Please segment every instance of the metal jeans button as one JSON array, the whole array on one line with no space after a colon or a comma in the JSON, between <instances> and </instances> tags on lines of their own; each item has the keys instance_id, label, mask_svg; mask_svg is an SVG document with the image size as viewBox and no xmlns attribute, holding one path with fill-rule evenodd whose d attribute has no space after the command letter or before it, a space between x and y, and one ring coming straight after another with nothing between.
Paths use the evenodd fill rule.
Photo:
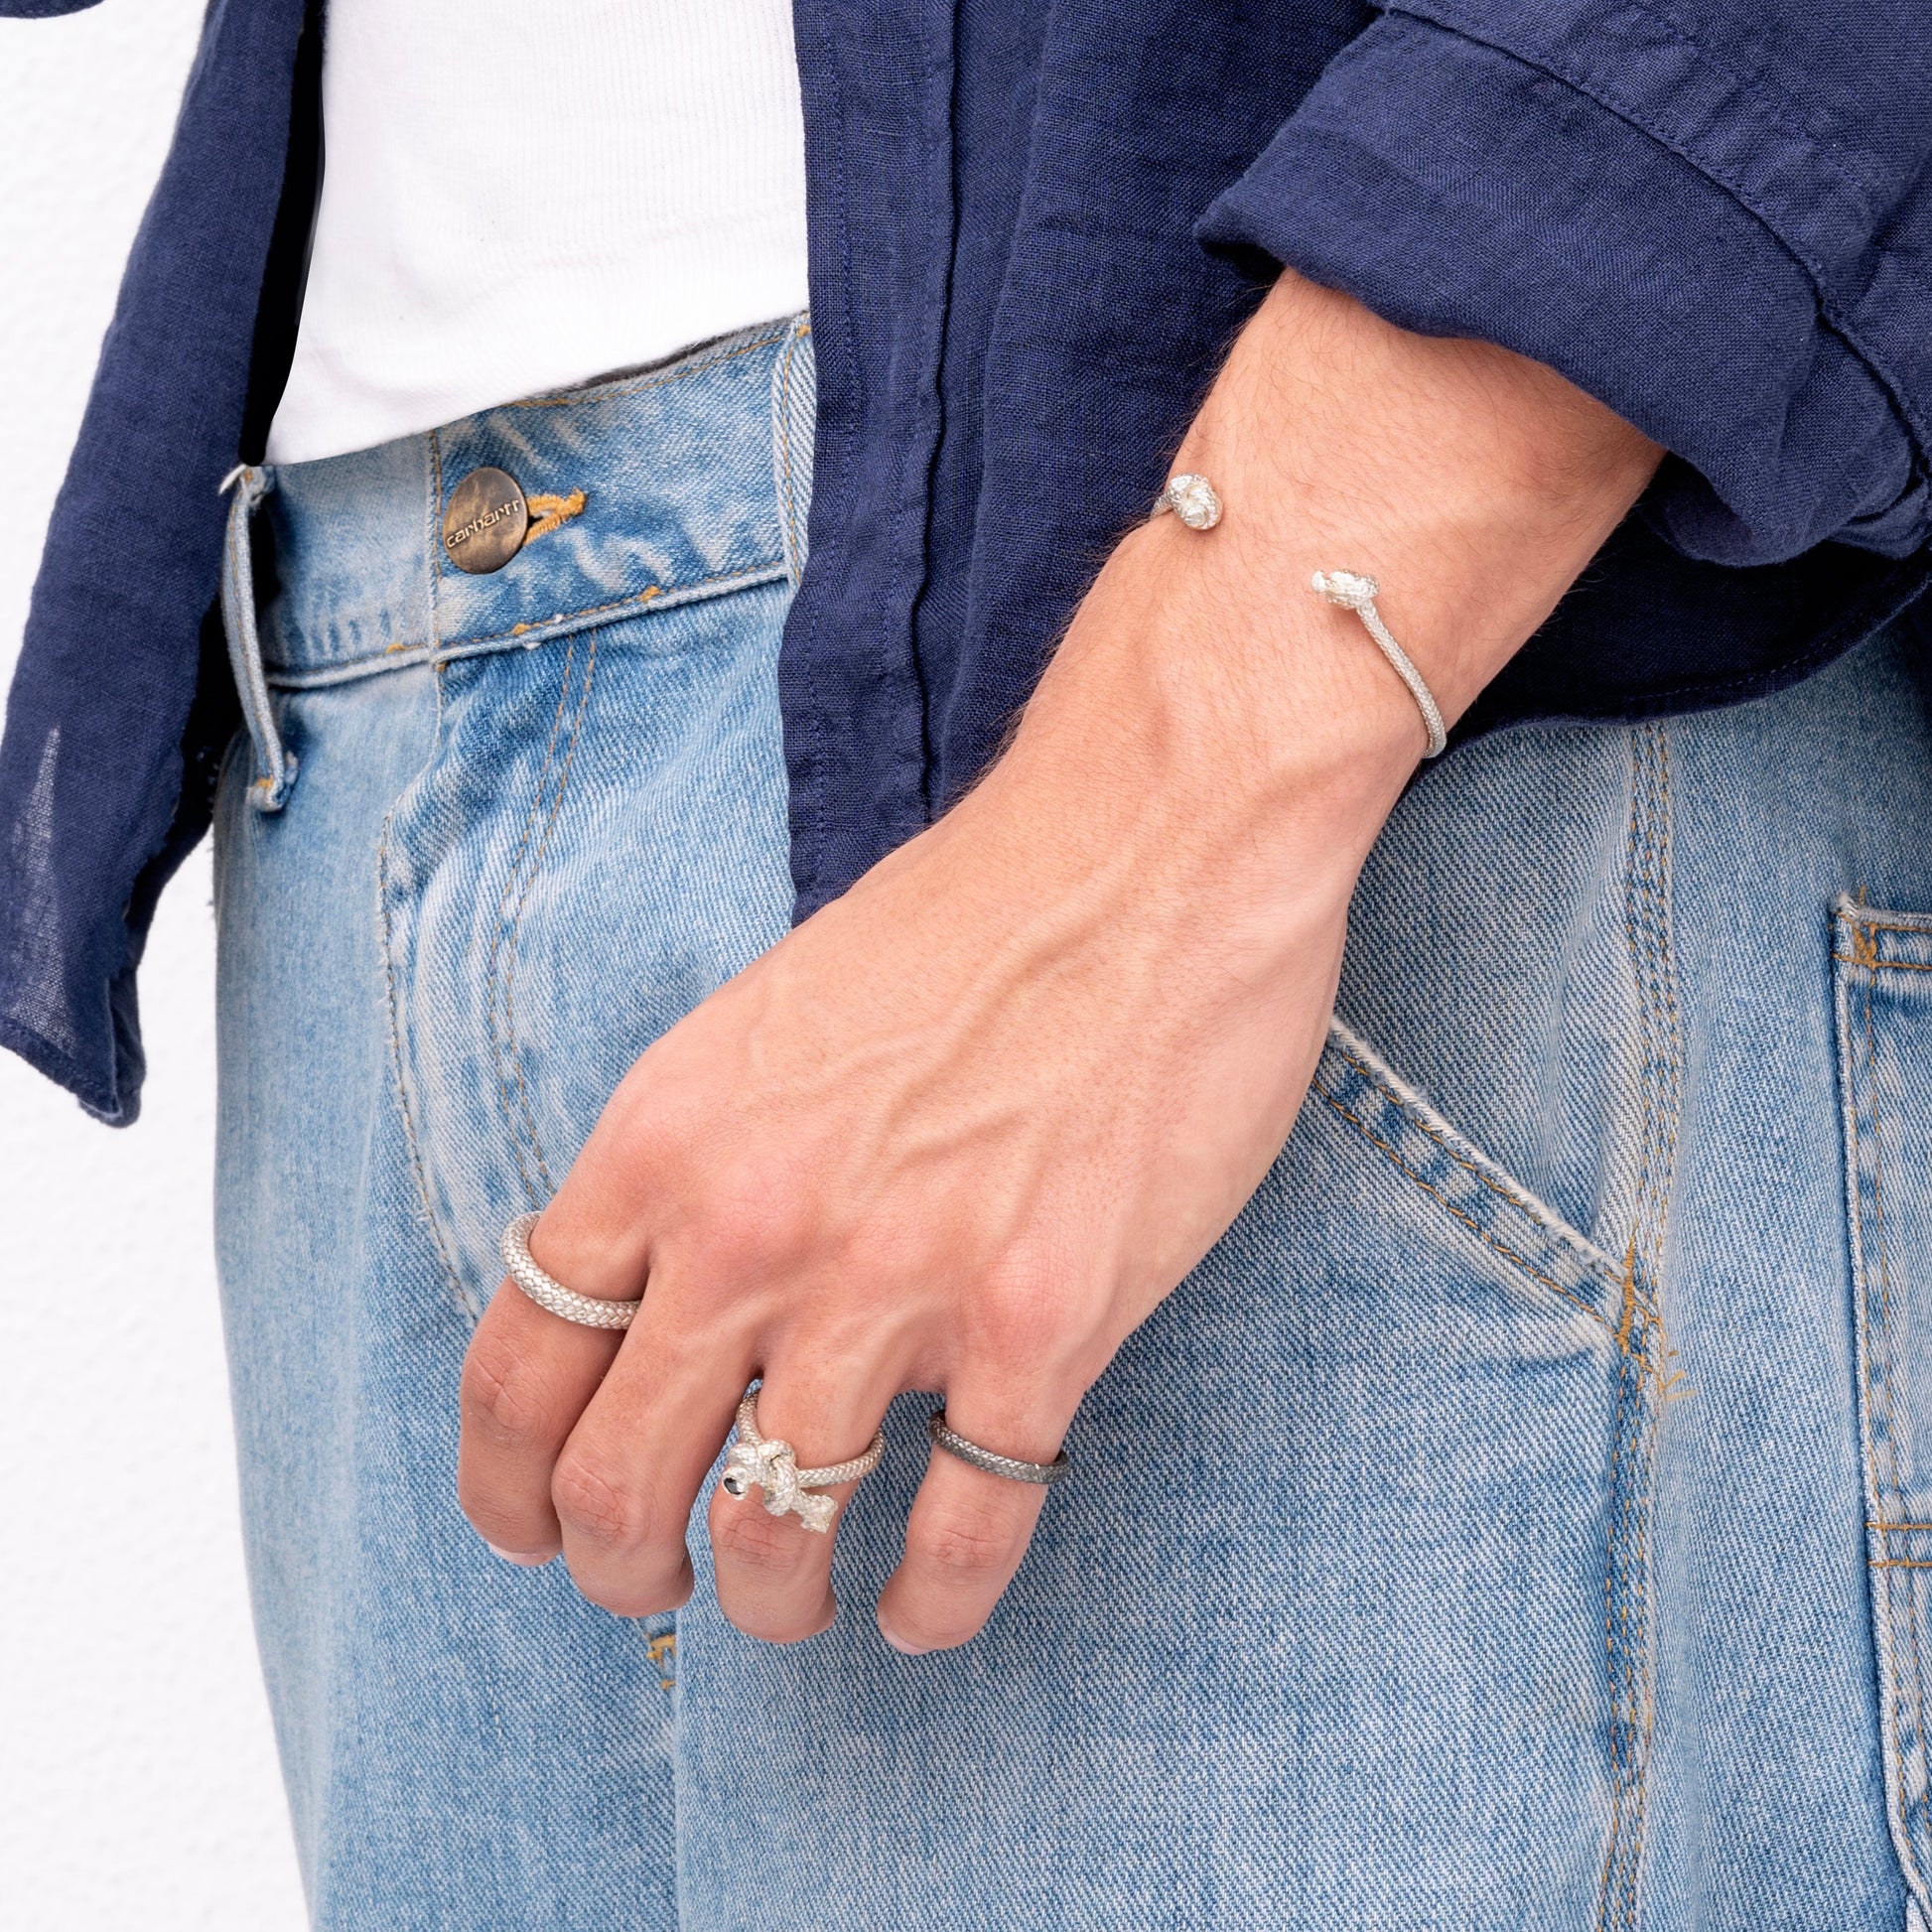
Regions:
<instances>
[{"instance_id":1,"label":"metal jeans button","mask_svg":"<svg viewBox=\"0 0 1932 1932\"><path fill-rule=\"evenodd\" d=\"M529 522L528 506L519 483L503 470L485 466L471 473L451 492L442 528L442 542L453 566L469 574L486 574L498 570L514 556L524 540Z\"/></svg>"}]
</instances>

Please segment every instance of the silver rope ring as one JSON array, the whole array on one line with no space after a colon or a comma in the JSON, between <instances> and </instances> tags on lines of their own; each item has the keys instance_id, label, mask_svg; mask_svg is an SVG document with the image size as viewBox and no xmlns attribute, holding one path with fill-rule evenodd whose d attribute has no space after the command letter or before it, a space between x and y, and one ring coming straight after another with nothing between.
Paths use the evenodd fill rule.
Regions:
<instances>
[{"instance_id":1,"label":"silver rope ring","mask_svg":"<svg viewBox=\"0 0 1932 1932\"><path fill-rule=\"evenodd\" d=\"M1039 1463L1003 1455L975 1444L950 1429L943 1408L930 1415L927 1432L934 1446L976 1468L1005 1479L1047 1487L1061 1480L1070 1471L1069 1457L1063 1449L1051 1462Z\"/></svg>"},{"instance_id":2,"label":"silver rope ring","mask_svg":"<svg viewBox=\"0 0 1932 1932\"><path fill-rule=\"evenodd\" d=\"M837 1499L813 1492L864 1478L876 1468L885 1450L883 1429L860 1455L830 1466L798 1468L793 1447L781 1439L766 1439L759 1434L757 1419L758 1384L754 1384L743 1396L737 1413L737 1434L727 1453L720 1477L721 1486L734 1498L743 1498L752 1487L760 1489L763 1509L773 1516L796 1513L806 1530L822 1534L829 1532L837 1507Z\"/></svg>"},{"instance_id":3,"label":"silver rope ring","mask_svg":"<svg viewBox=\"0 0 1932 1932\"><path fill-rule=\"evenodd\" d=\"M502 1260L511 1280L530 1300L562 1319L588 1327L618 1330L629 1328L641 1304L641 1299L612 1300L583 1296L567 1288L536 1264L529 1251L528 1237L541 1215L534 1211L516 1217L505 1228L499 1245Z\"/></svg>"}]
</instances>

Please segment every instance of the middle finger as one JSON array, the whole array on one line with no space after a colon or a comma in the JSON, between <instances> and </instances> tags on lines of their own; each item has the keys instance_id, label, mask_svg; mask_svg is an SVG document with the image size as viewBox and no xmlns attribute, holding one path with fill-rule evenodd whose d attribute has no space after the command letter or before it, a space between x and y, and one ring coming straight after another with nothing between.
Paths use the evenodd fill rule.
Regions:
<instances>
[{"instance_id":1,"label":"middle finger","mask_svg":"<svg viewBox=\"0 0 1932 1932\"><path fill-rule=\"evenodd\" d=\"M719 1605L726 1617L746 1633L769 1642L789 1643L820 1633L837 1612L829 1579L835 1539L858 1481L817 1491L836 1505L829 1529L811 1531L796 1513L773 1516L756 1486L737 1498L715 1484L709 1517ZM873 1442L895 1390L895 1378L878 1370L869 1374L847 1361L833 1368L781 1358L765 1374L757 1399L757 1426L762 1439L790 1444L797 1468L827 1467L862 1455Z\"/></svg>"},{"instance_id":2,"label":"middle finger","mask_svg":"<svg viewBox=\"0 0 1932 1932\"><path fill-rule=\"evenodd\" d=\"M753 1370L749 1345L684 1320L675 1287L655 1276L623 1347L563 1446L550 1483L567 1566L582 1594L621 1616L648 1615L680 1606L689 1594L692 1573L685 1538L694 1497L733 1423L736 1405Z\"/></svg>"}]
</instances>

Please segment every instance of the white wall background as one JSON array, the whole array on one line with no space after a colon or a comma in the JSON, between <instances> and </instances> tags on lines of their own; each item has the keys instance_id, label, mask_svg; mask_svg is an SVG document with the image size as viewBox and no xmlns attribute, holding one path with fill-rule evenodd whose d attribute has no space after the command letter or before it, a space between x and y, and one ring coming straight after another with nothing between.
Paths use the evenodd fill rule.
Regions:
<instances>
[{"instance_id":1,"label":"white wall background","mask_svg":"<svg viewBox=\"0 0 1932 1932\"><path fill-rule=\"evenodd\" d=\"M165 897L141 985L151 1069L143 1119L124 1133L101 1128L6 1052L0 1058L0 1923L27 1932L291 1932L304 1922L290 1837L254 1656L239 1547L230 1431L210 1244L212 936L206 847ZM160 163L199 27L203 0L109 0L95 11L57 21L0 21L0 683L11 672L48 512L72 440L125 252Z\"/></svg>"}]
</instances>

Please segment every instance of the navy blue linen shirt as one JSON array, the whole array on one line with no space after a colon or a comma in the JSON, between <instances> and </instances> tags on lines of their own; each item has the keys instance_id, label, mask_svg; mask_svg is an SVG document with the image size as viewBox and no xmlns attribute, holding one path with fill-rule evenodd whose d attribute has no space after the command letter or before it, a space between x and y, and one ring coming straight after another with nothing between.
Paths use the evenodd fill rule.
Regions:
<instances>
[{"instance_id":1,"label":"navy blue linen shirt","mask_svg":"<svg viewBox=\"0 0 1932 1932\"><path fill-rule=\"evenodd\" d=\"M1904 0L1405 0L1376 11L1347 0L796 0L821 412L810 554L780 661L798 906L808 913L946 806L990 757L1103 556L1145 510L1226 345L1283 262L1416 330L1492 340L1555 366L1671 452L1651 490L1548 624L1486 692L1457 737L1532 718L1627 718L1739 700L1803 676L1899 612L1926 583L1932 373L1932 13ZM286 369L316 162L317 0L211 0L173 147L133 250L73 461L55 510L0 752L0 1036L109 1122L133 1119L143 1073L133 980L157 892L207 823L210 772L235 716L209 608L218 582L224 472L256 451ZM67 13L91 0L0 0L0 16Z\"/></svg>"}]
</instances>

